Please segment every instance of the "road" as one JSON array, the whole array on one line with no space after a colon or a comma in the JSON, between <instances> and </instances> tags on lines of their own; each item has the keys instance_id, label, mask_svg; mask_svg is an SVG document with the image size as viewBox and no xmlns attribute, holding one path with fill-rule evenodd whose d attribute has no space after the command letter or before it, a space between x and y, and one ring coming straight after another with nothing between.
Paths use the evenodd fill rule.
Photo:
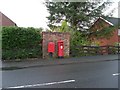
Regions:
<instances>
[{"instance_id":1,"label":"road","mask_svg":"<svg viewBox=\"0 0 120 90\"><path fill-rule=\"evenodd\" d=\"M54 66L42 67L38 67L22 69L9 71L2 71L2 78L3 88L118 88L118 75L119 77L118 68L118 61L105 61L103 62L81 63L77 64L63 65Z\"/></svg>"}]
</instances>

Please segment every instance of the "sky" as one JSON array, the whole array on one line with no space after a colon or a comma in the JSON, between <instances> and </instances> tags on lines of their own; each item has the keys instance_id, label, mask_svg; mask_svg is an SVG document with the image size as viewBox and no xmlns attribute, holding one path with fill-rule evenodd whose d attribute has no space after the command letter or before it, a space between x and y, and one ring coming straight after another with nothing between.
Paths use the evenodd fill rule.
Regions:
<instances>
[{"instance_id":1,"label":"sky","mask_svg":"<svg viewBox=\"0 0 120 90\"><path fill-rule=\"evenodd\" d=\"M44 29L48 28L47 25L48 20L47 19L46 17L50 15L49 14L47 10L47 9L43 3L44 2L46 1L44 0L0 0L0 11L3 13L13 21L18 25L16 26L23 27L33 27L38 28L42 27ZM113 5L107 10L108 11L114 8L116 9L113 15L113 17L118 17L118 1L120 1L120 0L112 0L115 1ZM109 12L105 12L107 13Z\"/></svg>"}]
</instances>

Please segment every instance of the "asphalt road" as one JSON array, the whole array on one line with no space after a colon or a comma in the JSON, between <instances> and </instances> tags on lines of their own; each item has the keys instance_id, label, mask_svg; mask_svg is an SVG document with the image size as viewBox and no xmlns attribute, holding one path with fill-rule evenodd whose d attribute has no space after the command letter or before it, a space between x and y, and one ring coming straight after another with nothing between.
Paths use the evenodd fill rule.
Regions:
<instances>
[{"instance_id":1,"label":"asphalt road","mask_svg":"<svg viewBox=\"0 0 120 90\"><path fill-rule=\"evenodd\" d=\"M22 69L9 71L2 71L2 82L3 88L118 88L118 75L119 77L118 68L118 61L105 61L103 62L85 63L74 64L66 65L50 66L46 67L39 67Z\"/></svg>"}]
</instances>

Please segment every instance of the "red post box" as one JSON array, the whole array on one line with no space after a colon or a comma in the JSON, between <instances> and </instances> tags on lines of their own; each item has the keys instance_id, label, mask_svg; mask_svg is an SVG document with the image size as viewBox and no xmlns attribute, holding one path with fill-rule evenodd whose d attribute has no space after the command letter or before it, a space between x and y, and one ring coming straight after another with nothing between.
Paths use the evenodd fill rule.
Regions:
<instances>
[{"instance_id":1,"label":"red post box","mask_svg":"<svg viewBox=\"0 0 120 90\"><path fill-rule=\"evenodd\" d=\"M54 42L49 42L48 45L48 52L50 57L53 57L53 54L55 50L55 46Z\"/></svg>"},{"instance_id":2,"label":"red post box","mask_svg":"<svg viewBox=\"0 0 120 90\"><path fill-rule=\"evenodd\" d=\"M48 51L49 53L53 53L55 50L55 46L54 42L49 42L48 45Z\"/></svg>"},{"instance_id":3,"label":"red post box","mask_svg":"<svg viewBox=\"0 0 120 90\"><path fill-rule=\"evenodd\" d=\"M62 40L58 40L58 57L63 57L64 55L64 44Z\"/></svg>"}]
</instances>

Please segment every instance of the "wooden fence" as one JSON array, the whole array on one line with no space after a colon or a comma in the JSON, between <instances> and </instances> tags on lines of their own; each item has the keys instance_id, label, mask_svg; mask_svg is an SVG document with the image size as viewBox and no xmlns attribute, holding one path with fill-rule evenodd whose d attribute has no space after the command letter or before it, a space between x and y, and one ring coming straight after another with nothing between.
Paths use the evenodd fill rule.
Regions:
<instances>
[{"instance_id":1,"label":"wooden fence","mask_svg":"<svg viewBox=\"0 0 120 90\"><path fill-rule=\"evenodd\" d=\"M73 56L81 56L94 55L98 55L111 54L120 54L120 46L75 46L77 47L73 47L75 48L70 50L70 55Z\"/></svg>"}]
</instances>

